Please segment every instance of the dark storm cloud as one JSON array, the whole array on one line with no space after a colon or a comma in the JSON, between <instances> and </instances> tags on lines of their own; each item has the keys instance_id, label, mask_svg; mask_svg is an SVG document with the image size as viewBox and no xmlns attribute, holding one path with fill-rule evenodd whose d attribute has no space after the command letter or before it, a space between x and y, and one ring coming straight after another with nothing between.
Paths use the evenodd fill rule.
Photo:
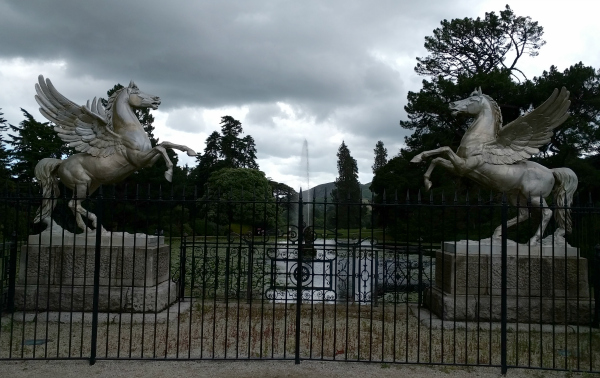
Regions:
<instances>
[{"instance_id":1,"label":"dark storm cloud","mask_svg":"<svg viewBox=\"0 0 600 378\"><path fill-rule=\"evenodd\" d=\"M369 54L370 50L381 48L391 52L412 49L422 44L422 33L413 33L420 38L405 38L410 28L416 26L413 20L427 16L437 22L440 16L422 8L408 2L389 1L373 4L343 0L336 2L261 1L225 2L150 1L138 2L107 1L92 3L81 1L16 1L0 3L0 56L42 60L61 59L68 61L71 74L78 76L86 75L123 82L131 78L151 84L148 90L164 97L163 110L179 106L211 107L249 103L293 100L305 103L321 113L340 104L354 104L362 102L365 96L401 89L398 76L389 77L389 68L378 62Z\"/></svg>"},{"instance_id":2,"label":"dark storm cloud","mask_svg":"<svg viewBox=\"0 0 600 378\"><path fill-rule=\"evenodd\" d=\"M60 78L53 80L58 90L71 100L80 103L95 96L102 96L116 83L126 84L133 78L144 92L160 95L167 128L174 130L199 152L206 134L219 129L218 119L207 119L204 111L234 109L244 115L244 131L255 138L261 167L270 165L283 175L294 168L282 166L300 154L302 142L306 137L311 147L312 171L330 181L336 176L336 149L344 138L358 162L360 171L369 173L376 140L383 140L393 156L406 133L399 128L407 92L415 82L413 70L416 56L424 55L423 40L444 18L465 17L473 0L456 0L451 7L443 0L421 2L390 0L372 2L353 0L314 1L273 1L255 0L233 1L145 1L15 0L0 2L0 61L13 61L18 57L25 62L64 62ZM27 95L9 101L33 100L34 73L30 81L20 78L19 85L26 81ZM1 103L1 107L16 124L19 104ZM289 107L293 114L286 112L279 104Z\"/></svg>"}]
</instances>

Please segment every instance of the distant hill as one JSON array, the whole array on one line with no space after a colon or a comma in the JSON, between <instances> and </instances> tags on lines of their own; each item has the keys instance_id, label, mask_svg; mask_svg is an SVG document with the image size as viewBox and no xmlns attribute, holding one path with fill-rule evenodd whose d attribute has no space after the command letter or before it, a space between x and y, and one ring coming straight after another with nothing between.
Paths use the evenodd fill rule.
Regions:
<instances>
[{"instance_id":1,"label":"distant hill","mask_svg":"<svg viewBox=\"0 0 600 378\"><path fill-rule=\"evenodd\" d=\"M334 182L329 183L321 184L309 189L310 198L312 199L314 195L316 201L322 200L325 196L325 192L329 201L331 198L331 193L335 186ZM365 184L361 184L362 198L365 199L371 200L372 194L369 188L372 183L367 183ZM306 197L303 198L306 199Z\"/></svg>"}]
</instances>

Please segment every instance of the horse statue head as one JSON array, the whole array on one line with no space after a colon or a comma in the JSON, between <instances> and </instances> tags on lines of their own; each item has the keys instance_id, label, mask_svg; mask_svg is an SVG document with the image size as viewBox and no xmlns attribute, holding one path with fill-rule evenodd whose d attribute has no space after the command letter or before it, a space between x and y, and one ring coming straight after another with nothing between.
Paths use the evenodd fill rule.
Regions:
<instances>
[{"instance_id":1,"label":"horse statue head","mask_svg":"<svg viewBox=\"0 0 600 378\"><path fill-rule=\"evenodd\" d=\"M140 91L136 84L131 80L129 86L125 89L128 96L128 101L129 105L135 108L151 108L155 111L161 103L160 98L157 96L151 95Z\"/></svg>"},{"instance_id":2,"label":"horse statue head","mask_svg":"<svg viewBox=\"0 0 600 378\"><path fill-rule=\"evenodd\" d=\"M456 115L460 113L465 113L474 116L481 114L484 110L488 109L491 123L487 123L493 125L493 135L495 135L502 126L502 115L499 105L489 96L482 93L481 87L477 87L467 98L449 103L449 107L452 111L452 115ZM474 122L471 126L474 126L478 123Z\"/></svg>"}]
</instances>

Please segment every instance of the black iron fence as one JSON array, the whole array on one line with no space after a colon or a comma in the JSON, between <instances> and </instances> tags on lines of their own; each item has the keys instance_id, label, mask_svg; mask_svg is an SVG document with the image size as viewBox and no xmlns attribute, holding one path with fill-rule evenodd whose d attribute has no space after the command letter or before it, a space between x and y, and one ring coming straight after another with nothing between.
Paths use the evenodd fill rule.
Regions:
<instances>
[{"instance_id":1,"label":"black iron fence","mask_svg":"<svg viewBox=\"0 0 600 378\"><path fill-rule=\"evenodd\" d=\"M396 199L355 203L284 198L234 199L226 193L200 196L190 192L164 194L160 188L116 188L105 188L83 202L85 220L92 211L107 232L89 222L87 230L77 230L66 197L53 198L54 220L47 229L31 223L42 198L25 192L5 193L0 199L0 359L129 359L289 359L298 362L305 359L489 366L555 369L600 372L600 246L600 212L590 198L566 208L549 205L554 214L569 209L574 231L564 237L552 219L540 244L529 241L542 222L539 209L528 202L509 206L501 195L437 197ZM518 218L512 227L506 228L517 214L532 215ZM500 239L491 238L498 226Z\"/></svg>"}]
</instances>

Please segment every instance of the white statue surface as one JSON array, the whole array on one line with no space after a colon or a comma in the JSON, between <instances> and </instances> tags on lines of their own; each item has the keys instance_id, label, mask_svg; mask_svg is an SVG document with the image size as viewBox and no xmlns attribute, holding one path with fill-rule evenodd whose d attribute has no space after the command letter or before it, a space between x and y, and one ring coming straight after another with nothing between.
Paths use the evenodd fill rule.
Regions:
<instances>
[{"instance_id":1,"label":"white statue surface","mask_svg":"<svg viewBox=\"0 0 600 378\"><path fill-rule=\"evenodd\" d=\"M81 216L86 216L92 223L92 227L101 227L102 232L107 233L97 222L96 216L81 206L81 202L89 195L95 192L100 185L118 183L136 171L151 166L162 157L167 164L166 179L171 182L173 171L173 165L167 154L166 149L176 149L187 152L188 156L196 156L196 152L187 146L163 142L152 148L148 135L140 123L134 111L135 108L148 108L157 109L160 104L160 98L140 91L133 81L127 86L110 95L106 109L97 98L85 105L77 105L60 94L49 80L40 75L35 87L37 94L35 98L40 106L40 113L56 125L54 129L62 140L79 152L64 160L49 158L43 159L35 166L35 174L42 187L43 197L42 206L38 209L34 222L44 222L54 234L61 228L51 220L51 215L59 193L58 180L73 191L73 197L68 205L74 213L77 226L83 230L87 228Z\"/></svg>"},{"instance_id":2,"label":"white statue surface","mask_svg":"<svg viewBox=\"0 0 600 378\"><path fill-rule=\"evenodd\" d=\"M461 177L469 178L483 187L506 194L510 203L514 205L531 202L532 207L540 209L542 214L542 221L534 236L530 240L530 245L540 244L546 227L553 214L545 199L552 194L557 207L554 215L558 226L555 235L560 236L571 232L570 206L578 183L575 173L569 168L550 169L528 159L539 152L539 148L550 141L554 129L562 124L568 117L569 93L564 87L560 92L556 90L543 104L529 113L503 126L500 108L490 96L483 94L479 87L468 98L450 103L453 114L462 113L473 115L475 119L466 132L456 153L447 146L417 154L411 162L418 163L431 156L443 154L447 159L440 157L433 159L424 176L425 185L427 189L431 188L430 176L434 168L439 165ZM506 223L508 227L524 221L530 217L529 207L520 207L517 216ZM501 226L497 226L491 239L499 239L501 235Z\"/></svg>"}]
</instances>

